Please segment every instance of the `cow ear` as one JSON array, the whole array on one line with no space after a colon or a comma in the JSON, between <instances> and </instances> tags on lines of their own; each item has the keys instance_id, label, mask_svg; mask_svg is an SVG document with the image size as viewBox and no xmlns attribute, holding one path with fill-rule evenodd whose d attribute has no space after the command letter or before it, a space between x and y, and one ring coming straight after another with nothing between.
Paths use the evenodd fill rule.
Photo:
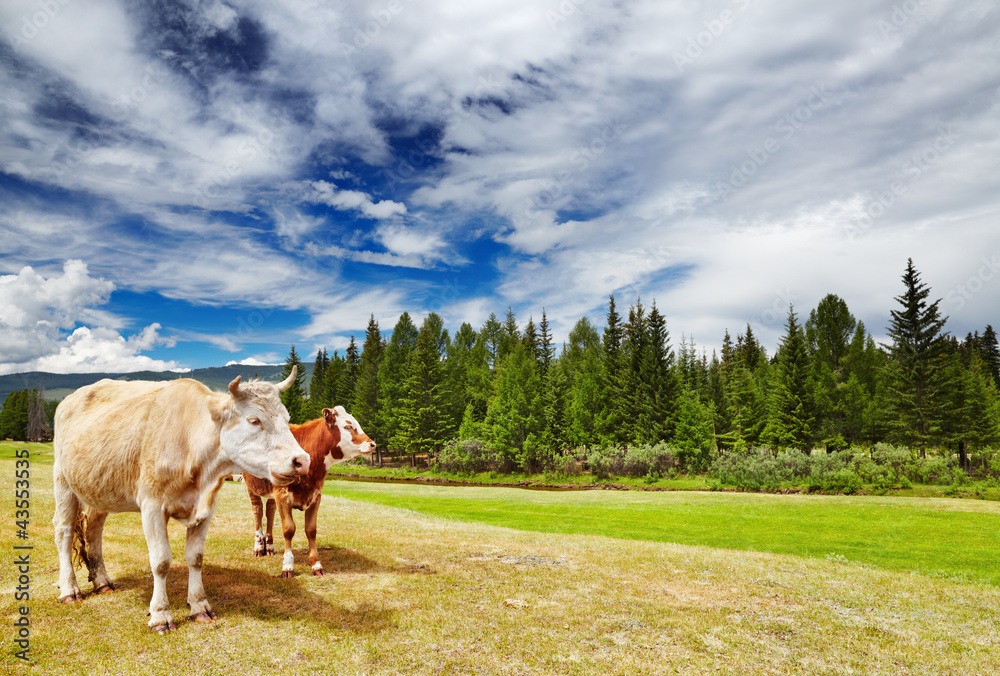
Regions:
<instances>
[{"instance_id":1,"label":"cow ear","mask_svg":"<svg viewBox=\"0 0 1000 676\"><path fill-rule=\"evenodd\" d=\"M336 416L336 411L328 408L323 408L323 416L326 422L331 425L335 422Z\"/></svg>"},{"instance_id":2,"label":"cow ear","mask_svg":"<svg viewBox=\"0 0 1000 676\"><path fill-rule=\"evenodd\" d=\"M228 386L228 390L235 399L239 396L238 389L241 382L241 376L237 375L230 383Z\"/></svg>"}]
</instances>

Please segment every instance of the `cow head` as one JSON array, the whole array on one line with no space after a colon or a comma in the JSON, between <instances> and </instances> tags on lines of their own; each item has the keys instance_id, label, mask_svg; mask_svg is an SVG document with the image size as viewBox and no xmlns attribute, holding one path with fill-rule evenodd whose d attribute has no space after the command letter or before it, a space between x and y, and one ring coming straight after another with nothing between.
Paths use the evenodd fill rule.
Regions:
<instances>
[{"instance_id":1,"label":"cow head","mask_svg":"<svg viewBox=\"0 0 1000 676\"><path fill-rule=\"evenodd\" d=\"M279 486L290 484L296 476L305 474L309 471L310 458L301 448L289 429L289 415L278 395L290 387L297 375L297 369L294 365L288 378L279 384L257 381L242 383L239 375L229 385L230 400L227 407L228 415L221 433L221 448L239 470L269 481Z\"/></svg>"},{"instance_id":2,"label":"cow head","mask_svg":"<svg viewBox=\"0 0 1000 676\"><path fill-rule=\"evenodd\" d=\"M339 438L338 447L344 457L335 462L344 462L361 455L369 458L376 448L376 444L364 432L355 418L347 412L344 407L338 405L332 409L328 408L323 409L323 416L327 426L335 438Z\"/></svg>"}]
</instances>

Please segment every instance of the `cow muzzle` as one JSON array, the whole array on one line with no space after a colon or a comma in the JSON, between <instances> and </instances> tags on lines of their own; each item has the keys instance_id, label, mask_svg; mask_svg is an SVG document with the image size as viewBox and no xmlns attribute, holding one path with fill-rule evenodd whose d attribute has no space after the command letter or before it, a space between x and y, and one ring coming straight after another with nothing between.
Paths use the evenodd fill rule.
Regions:
<instances>
[{"instance_id":1,"label":"cow muzzle","mask_svg":"<svg viewBox=\"0 0 1000 676\"><path fill-rule=\"evenodd\" d=\"M284 486L289 484L295 480L298 476L303 476L309 472L310 464L310 457L304 452L293 456L288 466L288 471L282 472L274 472L272 469L271 483L277 486Z\"/></svg>"}]
</instances>

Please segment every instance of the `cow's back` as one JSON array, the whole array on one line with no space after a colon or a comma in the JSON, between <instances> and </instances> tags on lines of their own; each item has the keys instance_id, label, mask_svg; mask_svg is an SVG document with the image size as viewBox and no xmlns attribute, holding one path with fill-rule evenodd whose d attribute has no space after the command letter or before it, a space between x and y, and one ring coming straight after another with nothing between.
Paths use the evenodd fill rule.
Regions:
<instances>
[{"instance_id":1,"label":"cow's back","mask_svg":"<svg viewBox=\"0 0 1000 676\"><path fill-rule=\"evenodd\" d=\"M191 394L208 394L207 388L193 381L166 381L160 382L103 380L79 389L59 404L55 420L54 449L56 466L76 494L87 504L109 512L138 511L137 498L143 473L148 474L156 459L173 441L164 437L163 428L171 424L176 428L175 435L189 426L183 418L190 415Z\"/></svg>"}]
</instances>

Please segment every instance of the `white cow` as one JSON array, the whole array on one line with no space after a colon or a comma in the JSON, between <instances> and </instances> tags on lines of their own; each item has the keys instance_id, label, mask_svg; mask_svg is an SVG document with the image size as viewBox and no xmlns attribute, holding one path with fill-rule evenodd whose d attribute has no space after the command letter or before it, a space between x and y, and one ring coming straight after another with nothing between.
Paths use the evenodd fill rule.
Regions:
<instances>
[{"instance_id":1,"label":"white cow","mask_svg":"<svg viewBox=\"0 0 1000 676\"><path fill-rule=\"evenodd\" d=\"M228 393L215 393L193 379L158 382L102 380L70 394L56 410L54 438L54 530L60 565L60 602L74 602L83 598L74 573L73 553L87 565L96 593L114 591L102 558L102 528L109 513L140 511L154 578L149 627L160 634L175 628L166 594L166 576L172 560L166 524L171 517L187 526L186 557L189 571L188 598L191 620L208 623L215 618L202 583L202 562L205 539L219 489L230 474L245 472L283 486L309 470L310 461L289 430L289 415L277 396L291 385L298 373L294 366L289 378L279 384L257 381L242 383L239 376L228 385Z\"/></svg>"}]
</instances>

